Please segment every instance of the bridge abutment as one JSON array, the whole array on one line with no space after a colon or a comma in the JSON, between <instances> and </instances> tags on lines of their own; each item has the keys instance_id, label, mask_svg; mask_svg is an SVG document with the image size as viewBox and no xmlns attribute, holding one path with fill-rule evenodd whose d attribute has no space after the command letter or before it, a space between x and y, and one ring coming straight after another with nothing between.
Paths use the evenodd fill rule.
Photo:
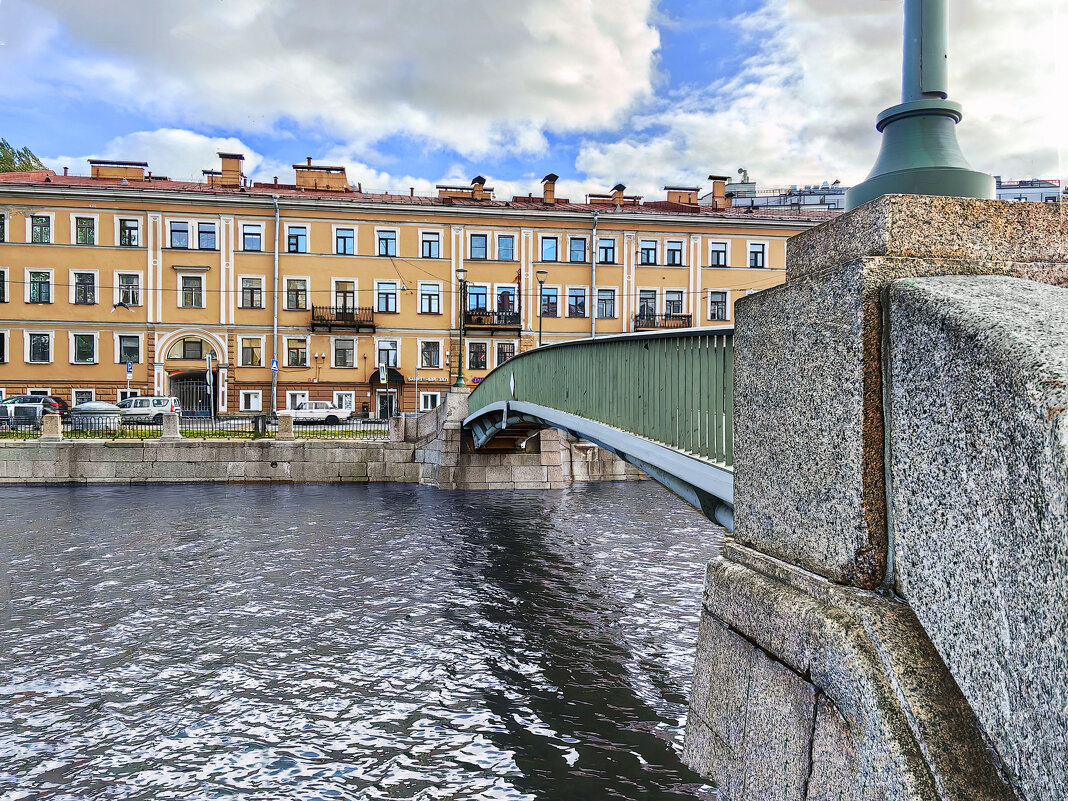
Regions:
<instances>
[{"instance_id":1,"label":"bridge abutment","mask_svg":"<svg viewBox=\"0 0 1068 801\"><path fill-rule=\"evenodd\" d=\"M789 241L786 284L738 301L735 343L735 532L708 572L685 756L694 767L714 779L730 801L781 799L992 799L1060 797L1068 771L1065 609L1068 598L1067 432L1060 396L1068 379L1068 291L1035 283L1068 285L1068 234L1055 208L958 198L885 196ZM1011 520L1024 524L1010 540L1041 544L1015 549L1021 558L1050 560L1033 587L1011 568L998 570L989 591L965 593L954 571L981 583L1002 558ZM1019 338L1018 319L1043 319L1011 357L997 356L996 337ZM968 416L965 406L992 398L985 408L1004 410L1007 418ZM947 530L926 494L957 510ZM994 369L952 372L963 362L998 364ZM947 315L954 292L974 298ZM984 296L996 315L995 335L982 309ZM1023 688L1036 681L1044 697L1027 699ZM965 276L947 288L928 276ZM1014 496L1003 476L1015 475L1023 495ZM916 305L925 292L940 293L940 302ZM1029 642L1038 655L1028 660L1019 642ZM1016 715L1032 722L1027 732L1010 719ZM983 636L992 624L1005 628L1000 636ZM1002 531L990 530L991 519L1004 520ZM971 382L967 392L945 381ZM1000 446L1013 456L989 457ZM1007 598L1024 611L1005 610Z\"/></svg>"}]
</instances>

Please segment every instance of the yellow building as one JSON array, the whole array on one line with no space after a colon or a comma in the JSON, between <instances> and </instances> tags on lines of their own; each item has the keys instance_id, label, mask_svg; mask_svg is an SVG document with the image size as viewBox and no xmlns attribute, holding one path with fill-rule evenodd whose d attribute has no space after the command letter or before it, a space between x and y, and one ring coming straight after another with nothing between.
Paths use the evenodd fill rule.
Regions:
<instances>
[{"instance_id":1,"label":"yellow building","mask_svg":"<svg viewBox=\"0 0 1068 801\"><path fill-rule=\"evenodd\" d=\"M457 377L462 275L467 275L463 368L469 385L518 352L545 342L655 328L729 324L737 297L783 282L786 238L822 220L818 213L740 212L725 197L710 206L697 205L697 187L668 187L665 200L652 201L626 195L624 186L574 202L555 196L556 175L545 176L542 194L498 200L480 176L468 186L440 186L436 197L367 193L349 184L343 168L298 163L293 184L252 183L242 175L240 154L221 154L221 170L206 170L204 182L179 182L152 175L145 163L91 160L89 177L42 171L0 174L0 394L51 393L73 404L91 399L113 401L135 394L176 394L187 411L262 412L288 408L305 399L326 400L374 415L431 408Z\"/></svg>"}]
</instances>

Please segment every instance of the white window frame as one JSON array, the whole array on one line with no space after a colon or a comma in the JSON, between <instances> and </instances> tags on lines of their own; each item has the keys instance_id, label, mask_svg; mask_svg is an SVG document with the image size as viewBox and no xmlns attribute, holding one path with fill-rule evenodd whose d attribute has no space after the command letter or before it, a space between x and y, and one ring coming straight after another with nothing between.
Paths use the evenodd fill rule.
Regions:
<instances>
[{"instance_id":1,"label":"white window frame","mask_svg":"<svg viewBox=\"0 0 1068 801\"><path fill-rule=\"evenodd\" d=\"M487 361L492 360L492 367L495 369L505 362L498 362L497 355L497 345L512 343L515 351L512 360L520 354L520 344L518 339L501 338L492 340L492 353Z\"/></svg>"},{"instance_id":2,"label":"white window frame","mask_svg":"<svg viewBox=\"0 0 1068 801\"><path fill-rule=\"evenodd\" d=\"M162 244L164 250L172 249L177 250L197 250L197 244L196 219L174 218L165 218L163 227L165 240ZM174 223L185 223L188 227L187 231L188 243L186 248L173 248L171 244L173 240L172 237L172 227Z\"/></svg>"},{"instance_id":3,"label":"white window frame","mask_svg":"<svg viewBox=\"0 0 1068 801\"><path fill-rule=\"evenodd\" d=\"M729 322L732 310L731 303L731 290L726 288L706 288L706 302L705 307L707 322ZM711 312L711 306L712 302L711 293L716 292L725 293L726 317L722 319L713 318Z\"/></svg>"},{"instance_id":4,"label":"white window frame","mask_svg":"<svg viewBox=\"0 0 1068 801\"><path fill-rule=\"evenodd\" d=\"M374 229L374 249L372 256L382 258L398 258L400 255L400 230L396 227L386 226L380 227L376 226ZM394 241L396 248L396 252L392 256L380 254L379 240L382 233L387 233L391 231L394 235ZM398 289L400 282L398 278Z\"/></svg>"},{"instance_id":5,"label":"white window frame","mask_svg":"<svg viewBox=\"0 0 1068 801\"><path fill-rule=\"evenodd\" d=\"M28 386L23 394L41 396L49 396L53 395L51 387L32 386Z\"/></svg>"},{"instance_id":6,"label":"white window frame","mask_svg":"<svg viewBox=\"0 0 1068 801\"><path fill-rule=\"evenodd\" d=\"M11 298L10 291L9 276L12 268L7 267L0 267L0 287L3 291L3 302L10 302Z\"/></svg>"},{"instance_id":7,"label":"white window frame","mask_svg":"<svg viewBox=\"0 0 1068 801\"><path fill-rule=\"evenodd\" d=\"M260 253L267 252L264 247L266 243L265 238L265 225L261 222L254 222L238 221L238 248L236 248L239 252L256 253ZM258 228L260 237L260 250L245 250L244 245L244 236L246 228Z\"/></svg>"},{"instance_id":8,"label":"white window frame","mask_svg":"<svg viewBox=\"0 0 1068 801\"><path fill-rule=\"evenodd\" d=\"M307 222L292 221L294 222L284 222L284 234L279 246L279 253L289 255L307 254L311 252L310 248L311 242L311 224ZM290 251L288 247L290 228L303 228L305 231L305 250L301 251Z\"/></svg>"},{"instance_id":9,"label":"white window frame","mask_svg":"<svg viewBox=\"0 0 1068 801\"><path fill-rule=\"evenodd\" d=\"M49 244L56 244L56 239L55 212L35 211L24 211L25 221L25 244L32 244L32 217L48 217L50 221L49 226Z\"/></svg>"},{"instance_id":10,"label":"white window frame","mask_svg":"<svg viewBox=\"0 0 1068 801\"><path fill-rule=\"evenodd\" d=\"M492 312L492 304L494 299L493 288L491 282L477 281L467 281L466 292L467 307L461 311L471 311L471 287L485 288L486 292L486 304L485 309Z\"/></svg>"},{"instance_id":11,"label":"white window frame","mask_svg":"<svg viewBox=\"0 0 1068 801\"><path fill-rule=\"evenodd\" d=\"M30 304L30 274L36 272L44 272L49 274L49 299L48 304L54 304L56 296L55 272L54 268L38 267L28 267L24 269L24 302Z\"/></svg>"},{"instance_id":12,"label":"white window frame","mask_svg":"<svg viewBox=\"0 0 1068 801\"><path fill-rule=\"evenodd\" d=\"M519 262L519 247L520 237L517 233L505 231L494 232L493 240L494 242L494 260L498 261ZM503 259L500 255L500 238L510 237L513 241L512 250L512 257L509 259Z\"/></svg>"},{"instance_id":13,"label":"white window frame","mask_svg":"<svg viewBox=\"0 0 1068 801\"><path fill-rule=\"evenodd\" d=\"M310 334L302 335L286 333L282 335L282 344L285 357L284 364L285 368L302 369L307 369L314 366L314 362L310 345ZM305 344L305 351L306 353L304 365L295 365L290 363L289 343L294 340L303 340Z\"/></svg>"},{"instance_id":14,"label":"white window frame","mask_svg":"<svg viewBox=\"0 0 1068 801\"><path fill-rule=\"evenodd\" d=\"M403 282L399 277L392 279L374 279L374 292L372 309L374 313L391 314L399 314L401 311L402 291L401 287ZM381 311L378 304L379 294L379 286L383 284L392 284L395 288L396 300L395 309L392 311Z\"/></svg>"},{"instance_id":15,"label":"white window frame","mask_svg":"<svg viewBox=\"0 0 1068 801\"><path fill-rule=\"evenodd\" d=\"M71 389L71 406L72 408L77 405L76 396L78 392L85 392L89 393L90 397L89 401L82 401L85 402L92 402L96 400L96 392L95 388L85 387L76 387Z\"/></svg>"},{"instance_id":16,"label":"white window frame","mask_svg":"<svg viewBox=\"0 0 1068 801\"><path fill-rule=\"evenodd\" d=\"M668 301L667 292L679 292L682 296L682 310L678 313L685 314L689 313L689 296L686 288L677 286L665 286L661 288L659 299L661 305L658 314L667 314L666 305Z\"/></svg>"},{"instance_id":17,"label":"white window frame","mask_svg":"<svg viewBox=\"0 0 1068 801\"><path fill-rule=\"evenodd\" d=\"M417 349L416 360L417 370L424 371L431 371L442 370L446 368L446 357L444 345L444 339L440 338L426 337L422 337L417 340ZM436 367L427 367L422 365L422 347L425 342L438 342L439 365Z\"/></svg>"},{"instance_id":18,"label":"white window frame","mask_svg":"<svg viewBox=\"0 0 1068 801\"><path fill-rule=\"evenodd\" d=\"M145 282L143 271L133 270L115 270L113 273L113 304L118 304L121 299L121 295L120 276L127 275L136 275L138 278L138 303L134 304L128 304L132 307L140 306L144 304Z\"/></svg>"},{"instance_id":19,"label":"white window frame","mask_svg":"<svg viewBox=\"0 0 1068 801\"><path fill-rule=\"evenodd\" d=\"M380 342L394 342L396 345L396 365L385 365L392 368L399 369L401 365L401 360L402 342L399 337L392 336L388 337L374 337L374 362L373 366L376 371L379 366L378 358Z\"/></svg>"},{"instance_id":20,"label":"white window frame","mask_svg":"<svg viewBox=\"0 0 1068 801\"><path fill-rule=\"evenodd\" d=\"M33 330L27 329L23 331L24 359L24 364L51 364L55 362L55 332L46 330ZM49 336L49 361L30 361L30 345L31 335L43 335Z\"/></svg>"},{"instance_id":21,"label":"white window frame","mask_svg":"<svg viewBox=\"0 0 1068 801\"><path fill-rule=\"evenodd\" d=\"M113 220L113 243L115 247L128 248L137 248L144 247L143 240L143 236L145 228L145 220L144 216L136 214L119 213L114 215ZM120 244L121 220L137 221L137 245L124 246Z\"/></svg>"},{"instance_id":22,"label":"white window frame","mask_svg":"<svg viewBox=\"0 0 1068 801\"><path fill-rule=\"evenodd\" d=\"M70 215L70 244L79 246L92 247L100 245L100 233L99 214L94 213L72 212ZM76 218L89 218L93 220L93 233L94 243L90 245L79 243L77 241L77 229Z\"/></svg>"},{"instance_id":23,"label":"white window frame","mask_svg":"<svg viewBox=\"0 0 1068 801\"><path fill-rule=\"evenodd\" d=\"M0 243L10 243L11 241L10 237L11 233L10 224L10 217L8 212L0 211L0 221L2 221L2 226L0 229L3 233L3 237L0 239Z\"/></svg>"},{"instance_id":24,"label":"white window frame","mask_svg":"<svg viewBox=\"0 0 1068 801\"><path fill-rule=\"evenodd\" d=\"M100 363L99 340L99 332L91 331L68 331L68 362L73 365L89 365ZM93 360L84 362L75 361L75 336L91 336L93 344Z\"/></svg>"},{"instance_id":25,"label":"white window frame","mask_svg":"<svg viewBox=\"0 0 1068 801\"><path fill-rule=\"evenodd\" d=\"M207 298L208 288L206 278L206 273L200 272L176 272L177 295L176 302L176 308L183 309L207 308ZM201 282L200 301L200 306L188 306L184 304L184 277L194 277L199 278Z\"/></svg>"},{"instance_id":26,"label":"white window frame","mask_svg":"<svg viewBox=\"0 0 1068 801\"><path fill-rule=\"evenodd\" d=\"M436 258L440 259L445 258L444 254L445 246L445 230L434 228L419 228L418 232L419 250L418 257L421 258L431 259ZM424 238L428 235L436 235L438 238L438 257L429 257L423 256L423 248Z\"/></svg>"},{"instance_id":27,"label":"white window frame","mask_svg":"<svg viewBox=\"0 0 1068 801\"><path fill-rule=\"evenodd\" d=\"M437 391L420 391L419 408L420 411L430 411L441 405L441 393ZM426 406L426 400L432 397L436 400L433 406Z\"/></svg>"},{"instance_id":28,"label":"white window frame","mask_svg":"<svg viewBox=\"0 0 1068 801\"><path fill-rule=\"evenodd\" d=\"M707 256L707 266L714 269L725 269L730 267L731 263L731 240L727 239L713 239L708 241ZM712 261L713 245L722 244L726 246L725 251L725 260L723 265L714 265Z\"/></svg>"},{"instance_id":29,"label":"white window frame","mask_svg":"<svg viewBox=\"0 0 1068 801\"><path fill-rule=\"evenodd\" d=\"M131 389L119 388L116 393L116 399L120 402L125 399L139 397L141 396L141 390L132 388Z\"/></svg>"},{"instance_id":30,"label":"white window frame","mask_svg":"<svg viewBox=\"0 0 1068 801\"><path fill-rule=\"evenodd\" d=\"M70 305L75 305L76 288L75 274L91 274L93 278L94 300L92 304L76 304L79 305L98 305L100 302L100 286L99 271L95 269L73 268L69 269L68 290L68 301Z\"/></svg>"},{"instance_id":31,"label":"white window frame","mask_svg":"<svg viewBox=\"0 0 1068 801\"><path fill-rule=\"evenodd\" d=\"M144 332L120 331L113 332L113 355L115 364L125 364L125 361L121 359L120 341L120 337L125 336L135 336L138 340L138 360L133 363L138 364L143 363L144 353Z\"/></svg>"},{"instance_id":32,"label":"white window frame","mask_svg":"<svg viewBox=\"0 0 1068 801\"><path fill-rule=\"evenodd\" d=\"M356 369L358 361L359 341L358 337L354 333L350 335L344 335L330 336L330 341L329 366L334 369L341 369L345 370ZM340 366L336 364L336 342L341 339L353 341L353 364L345 366Z\"/></svg>"},{"instance_id":33,"label":"white window frame","mask_svg":"<svg viewBox=\"0 0 1068 801\"><path fill-rule=\"evenodd\" d=\"M308 390L286 390L286 410L294 410L302 403L308 403L310 400L310 396ZM293 395L303 396L302 400L293 401Z\"/></svg>"},{"instance_id":34,"label":"white window frame","mask_svg":"<svg viewBox=\"0 0 1068 801\"><path fill-rule=\"evenodd\" d=\"M443 283L440 281L419 281L417 286L418 298L418 305L417 310L419 314L434 315L440 315L444 313L443 302ZM424 288L429 288L431 287L435 289L438 300L438 312L424 312L422 309L422 299L424 292Z\"/></svg>"},{"instance_id":35,"label":"white window frame","mask_svg":"<svg viewBox=\"0 0 1068 801\"><path fill-rule=\"evenodd\" d=\"M587 264L591 263L591 259L592 253L590 249L589 235L567 235L567 260L563 263L572 264ZM573 262L571 259L571 243L576 240L580 240L584 242L584 253L585 259L581 262Z\"/></svg>"},{"instance_id":36,"label":"white window frame","mask_svg":"<svg viewBox=\"0 0 1068 801\"><path fill-rule=\"evenodd\" d=\"M266 286L266 275L262 274L238 274L236 277L236 304L238 309L262 309L266 308L267 297ZM243 305L243 279L260 279L260 297L261 305L257 306L247 306Z\"/></svg>"},{"instance_id":37,"label":"white window frame","mask_svg":"<svg viewBox=\"0 0 1068 801\"><path fill-rule=\"evenodd\" d=\"M594 313L597 314L599 303L599 292L603 290L612 290L614 294L613 301L614 316L610 317L601 317L598 313L597 320L613 320L620 319L621 315L621 291L620 287L613 285L599 285L594 289L595 297L595 304Z\"/></svg>"},{"instance_id":38,"label":"white window frame","mask_svg":"<svg viewBox=\"0 0 1068 801\"><path fill-rule=\"evenodd\" d=\"M482 230L475 229L465 231L467 259L478 262L495 260L494 243L493 232L489 230ZM472 238L477 235L486 237L486 253L485 258L477 258L472 255Z\"/></svg>"},{"instance_id":39,"label":"white window frame","mask_svg":"<svg viewBox=\"0 0 1068 801\"><path fill-rule=\"evenodd\" d=\"M283 310L290 311L307 311L311 309L312 305L311 281L310 276L292 275L283 275L281 278L282 306ZM289 293L288 282L291 280L303 280L305 283L305 307L293 307L289 306Z\"/></svg>"},{"instance_id":40,"label":"white window frame","mask_svg":"<svg viewBox=\"0 0 1068 801\"><path fill-rule=\"evenodd\" d=\"M545 290L556 290L557 308L557 313L555 317L547 317L544 319L566 319L566 308L563 308L566 303L562 303L561 299L563 296L566 302L566 293L563 293L563 285L559 284L551 284L547 283L540 287L539 292L539 285L535 281L534 298L534 303L536 304L537 312L536 316L542 316L542 297Z\"/></svg>"},{"instance_id":41,"label":"white window frame","mask_svg":"<svg viewBox=\"0 0 1068 801\"><path fill-rule=\"evenodd\" d=\"M349 390L334 390L332 394L332 401L334 406L340 409L348 409L355 413L356 409L356 395L355 391ZM347 407L342 405L339 401L341 396L348 396L351 400L351 405Z\"/></svg>"},{"instance_id":42,"label":"white window frame","mask_svg":"<svg viewBox=\"0 0 1068 801\"><path fill-rule=\"evenodd\" d=\"M336 276L331 278L331 292L329 305L336 308L337 294L337 286L338 282L351 282L353 285L353 303L354 307L359 307L359 281L357 277L353 276Z\"/></svg>"},{"instance_id":43,"label":"white window frame","mask_svg":"<svg viewBox=\"0 0 1068 801\"><path fill-rule=\"evenodd\" d=\"M637 249L635 263L635 267L643 267L664 266L662 250L663 242L659 237L637 238ZM643 262L642 257L643 243L651 241L654 245L654 261L651 263Z\"/></svg>"},{"instance_id":44,"label":"white window frame","mask_svg":"<svg viewBox=\"0 0 1068 801\"><path fill-rule=\"evenodd\" d=\"M494 357L493 342L492 338L483 338L469 339L465 338L464 370L486 370L487 372L493 369L493 361ZM484 344L486 347L486 368L481 368L470 367L470 358L472 346L477 344Z\"/></svg>"},{"instance_id":45,"label":"white window frame","mask_svg":"<svg viewBox=\"0 0 1068 801\"><path fill-rule=\"evenodd\" d=\"M537 234L537 249L532 260L534 263L555 264L567 263L560 260L561 254L560 247L562 239L566 239L565 234L551 233L547 232ZM544 239L555 239L557 244L556 260L543 260L542 256L544 252L542 243Z\"/></svg>"},{"instance_id":46,"label":"white window frame","mask_svg":"<svg viewBox=\"0 0 1068 801\"><path fill-rule=\"evenodd\" d=\"M332 224L331 229L332 244L330 252L334 255L353 256L358 255L359 241L359 226L355 223L342 223L338 224ZM340 253L337 249L337 234L339 229L351 230L353 235L353 251L351 254L345 253Z\"/></svg>"},{"instance_id":47,"label":"white window frame","mask_svg":"<svg viewBox=\"0 0 1068 801\"><path fill-rule=\"evenodd\" d=\"M262 390L257 390L239 389L239 411L244 412L259 412L263 410L262 397ZM246 409L246 398L250 399L254 399L254 403L249 403Z\"/></svg>"},{"instance_id":48,"label":"white window frame","mask_svg":"<svg viewBox=\"0 0 1068 801\"><path fill-rule=\"evenodd\" d=\"M622 245L618 235L604 235L598 234L596 243L598 263L600 265L619 265L623 263L620 259L622 254L621 249ZM613 242L613 260L610 262L605 262L600 259L600 244L601 240L609 240Z\"/></svg>"},{"instance_id":49,"label":"white window frame","mask_svg":"<svg viewBox=\"0 0 1068 801\"><path fill-rule=\"evenodd\" d=\"M581 284L579 285L567 285L562 304L557 308L560 313L559 317L563 319L590 319L590 315L595 312L595 309L591 309L590 286ZM569 300L572 289L582 290L585 297L585 302L586 314L581 317L572 317L569 312Z\"/></svg>"},{"instance_id":50,"label":"white window frame","mask_svg":"<svg viewBox=\"0 0 1068 801\"><path fill-rule=\"evenodd\" d=\"M270 366L266 356L265 343L266 335L253 335L239 334L237 338L237 359L239 367L251 368L255 369ZM258 340L260 348L260 365L250 365L245 363L243 357L243 342L246 340Z\"/></svg>"},{"instance_id":51,"label":"white window frame","mask_svg":"<svg viewBox=\"0 0 1068 801\"><path fill-rule=\"evenodd\" d=\"M641 313L641 293L644 291L652 291L655 295L655 300L653 310L654 315L662 314L661 309L662 298L661 287L657 286L635 286L634 303L634 314L637 315Z\"/></svg>"},{"instance_id":52,"label":"white window frame","mask_svg":"<svg viewBox=\"0 0 1068 801\"><path fill-rule=\"evenodd\" d=\"M5 364L11 362L11 338L9 329L0 329L0 340L3 346L0 350L0 364ZM3 400L2 390L0 390L0 400Z\"/></svg>"},{"instance_id":53,"label":"white window frame","mask_svg":"<svg viewBox=\"0 0 1068 801\"><path fill-rule=\"evenodd\" d=\"M664 240L663 246L664 260L663 266L675 268L688 267L687 258L687 253L686 240L682 239L671 238ZM677 264L670 264L667 259L668 247L673 244L678 244L681 254L681 261Z\"/></svg>"},{"instance_id":54,"label":"white window frame","mask_svg":"<svg viewBox=\"0 0 1068 801\"><path fill-rule=\"evenodd\" d=\"M496 313L498 310L497 300L501 289L511 289L513 298L513 313L518 313L520 307L519 296L519 288L517 284L513 282L506 282L504 283L495 283L492 288L492 294L491 301L492 305L490 310Z\"/></svg>"},{"instance_id":55,"label":"white window frame","mask_svg":"<svg viewBox=\"0 0 1068 801\"><path fill-rule=\"evenodd\" d=\"M746 240L746 256L745 267L748 269L770 269L770 240ZM754 268L750 267L750 256L754 246L763 246L764 252L764 266L760 268Z\"/></svg>"}]
</instances>

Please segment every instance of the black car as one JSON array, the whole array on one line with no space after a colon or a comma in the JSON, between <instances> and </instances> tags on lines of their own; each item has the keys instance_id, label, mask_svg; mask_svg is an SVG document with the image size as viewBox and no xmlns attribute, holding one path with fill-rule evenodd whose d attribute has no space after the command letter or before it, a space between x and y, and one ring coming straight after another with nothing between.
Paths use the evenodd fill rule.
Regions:
<instances>
[{"instance_id":1,"label":"black car","mask_svg":"<svg viewBox=\"0 0 1068 801\"><path fill-rule=\"evenodd\" d=\"M64 419L68 417L69 407L65 401L58 397L53 396L31 395L16 395L3 399L2 405L17 404L40 404L42 407L42 414L56 413L61 415Z\"/></svg>"}]
</instances>

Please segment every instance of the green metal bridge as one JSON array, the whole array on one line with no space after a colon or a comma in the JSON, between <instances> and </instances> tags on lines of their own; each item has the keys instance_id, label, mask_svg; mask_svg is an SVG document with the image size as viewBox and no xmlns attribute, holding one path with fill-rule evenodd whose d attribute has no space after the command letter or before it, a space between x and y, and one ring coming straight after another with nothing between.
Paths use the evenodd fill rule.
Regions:
<instances>
[{"instance_id":1,"label":"green metal bridge","mask_svg":"<svg viewBox=\"0 0 1068 801\"><path fill-rule=\"evenodd\" d=\"M543 346L520 354L489 374L469 395L469 415L463 422L479 449L499 435L553 427L600 446L639 468L728 529L733 528L733 328L705 328L601 337Z\"/></svg>"}]
</instances>

